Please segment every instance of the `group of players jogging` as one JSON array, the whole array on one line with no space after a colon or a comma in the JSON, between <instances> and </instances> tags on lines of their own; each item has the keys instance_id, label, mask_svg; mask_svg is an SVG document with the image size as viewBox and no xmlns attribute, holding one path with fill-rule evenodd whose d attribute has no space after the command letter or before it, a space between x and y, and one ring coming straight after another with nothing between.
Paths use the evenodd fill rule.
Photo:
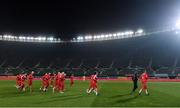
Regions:
<instances>
[{"instance_id":1,"label":"group of players jogging","mask_svg":"<svg viewBox=\"0 0 180 108\"><path fill-rule=\"evenodd\" d=\"M63 72L58 72L57 74L45 73L41 78L41 84L40 91L45 92L48 90L49 86L53 87L52 88L52 92L54 93L57 92L64 93L64 90L66 74ZM33 76L34 72L33 71L28 74L18 74L16 77L16 83L15 87L21 92L26 90L26 87L29 87L30 92L32 95L32 89L33 81L34 77ZM139 95L143 92L141 91L145 91L146 95L149 95L147 88L147 85L148 75L146 71L139 76L141 77L138 77L137 73L135 73L132 77L132 81L134 82L134 86L132 91L131 94L133 94L138 87L137 84L139 79L141 80L141 89L139 91ZM92 91L96 94L94 95L98 95L97 79L98 73L96 72L90 76L90 80L89 87L86 91L87 94L90 94ZM75 75L71 74L70 79L70 86L72 87L74 84L74 76ZM25 85L25 82L27 82L27 85Z\"/></svg>"}]
</instances>

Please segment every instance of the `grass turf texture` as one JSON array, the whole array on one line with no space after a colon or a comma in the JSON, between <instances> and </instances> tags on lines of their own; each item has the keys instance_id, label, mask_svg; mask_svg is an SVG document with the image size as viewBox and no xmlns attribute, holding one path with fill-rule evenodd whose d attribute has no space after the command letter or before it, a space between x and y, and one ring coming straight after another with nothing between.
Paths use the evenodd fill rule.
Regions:
<instances>
[{"instance_id":1,"label":"grass turf texture","mask_svg":"<svg viewBox=\"0 0 180 108\"><path fill-rule=\"evenodd\" d=\"M53 94L52 93L52 89L50 88L48 92L44 93L39 92L40 85L40 81L34 81L34 90L32 95L30 95L29 91L19 94L15 87L13 87L15 83L15 81L0 81L0 107L21 107L19 106L28 107L28 106L35 107L50 107L50 106L54 107L58 106L59 107L104 107L102 106L111 107L122 107L129 106L127 107L136 106L152 107L154 106L158 107L163 106L180 106L180 101L179 103L180 95L180 83L155 82L149 82L148 85L150 94L151 95L147 96L143 94L139 96L137 92L133 95L130 95L131 88L133 83L129 82L101 81L98 82L100 94L99 96L95 96L94 92L90 95L86 95L86 90L88 86L88 81L85 82L81 81L75 81L75 85L71 88L69 85L69 81L66 81L66 89L64 94L57 93Z\"/></svg>"}]
</instances>

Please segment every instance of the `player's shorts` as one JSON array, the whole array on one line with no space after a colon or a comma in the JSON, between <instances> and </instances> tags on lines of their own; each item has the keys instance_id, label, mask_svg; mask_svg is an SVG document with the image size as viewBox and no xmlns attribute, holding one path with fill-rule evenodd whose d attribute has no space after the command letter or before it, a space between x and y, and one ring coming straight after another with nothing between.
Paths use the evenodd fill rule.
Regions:
<instances>
[{"instance_id":1,"label":"player's shorts","mask_svg":"<svg viewBox=\"0 0 180 108\"><path fill-rule=\"evenodd\" d=\"M45 86L46 85L46 81L42 81L42 85Z\"/></svg>"},{"instance_id":2,"label":"player's shorts","mask_svg":"<svg viewBox=\"0 0 180 108\"><path fill-rule=\"evenodd\" d=\"M51 81L51 85L54 85L54 81L52 79Z\"/></svg>"},{"instance_id":3,"label":"player's shorts","mask_svg":"<svg viewBox=\"0 0 180 108\"><path fill-rule=\"evenodd\" d=\"M29 86L32 86L32 80L29 80L28 83Z\"/></svg>"},{"instance_id":4,"label":"player's shorts","mask_svg":"<svg viewBox=\"0 0 180 108\"><path fill-rule=\"evenodd\" d=\"M60 90L63 91L64 91L64 84L61 84Z\"/></svg>"},{"instance_id":5,"label":"player's shorts","mask_svg":"<svg viewBox=\"0 0 180 108\"><path fill-rule=\"evenodd\" d=\"M19 86L21 86L21 82L19 81L17 81L16 85Z\"/></svg>"},{"instance_id":6,"label":"player's shorts","mask_svg":"<svg viewBox=\"0 0 180 108\"><path fill-rule=\"evenodd\" d=\"M95 83L91 83L90 86L90 88L96 89L97 88L97 84Z\"/></svg>"},{"instance_id":7,"label":"player's shorts","mask_svg":"<svg viewBox=\"0 0 180 108\"><path fill-rule=\"evenodd\" d=\"M58 87L60 91L62 88L62 82L59 82Z\"/></svg>"},{"instance_id":8,"label":"player's shorts","mask_svg":"<svg viewBox=\"0 0 180 108\"><path fill-rule=\"evenodd\" d=\"M20 86L21 89L23 89L25 85L23 84L25 83L21 83Z\"/></svg>"},{"instance_id":9,"label":"player's shorts","mask_svg":"<svg viewBox=\"0 0 180 108\"><path fill-rule=\"evenodd\" d=\"M48 88L49 86L49 82L45 82L45 87Z\"/></svg>"},{"instance_id":10,"label":"player's shorts","mask_svg":"<svg viewBox=\"0 0 180 108\"><path fill-rule=\"evenodd\" d=\"M74 81L71 81L70 84L73 85L74 83Z\"/></svg>"},{"instance_id":11,"label":"player's shorts","mask_svg":"<svg viewBox=\"0 0 180 108\"><path fill-rule=\"evenodd\" d=\"M142 87L143 89L147 89L147 82L142 82Z\"/></svg>"}]
</instances>

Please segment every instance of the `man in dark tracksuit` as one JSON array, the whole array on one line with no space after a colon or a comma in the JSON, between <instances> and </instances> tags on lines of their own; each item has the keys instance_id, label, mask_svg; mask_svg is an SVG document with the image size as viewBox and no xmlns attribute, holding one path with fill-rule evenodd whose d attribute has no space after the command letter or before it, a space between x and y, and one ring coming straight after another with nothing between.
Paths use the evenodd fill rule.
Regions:
<instances>
[{"instance_id":1,"label":"man in dark tracksuit","mask_svg":"<svg viewBox=\"0 0 180 108\"><path fill-rule=\"evenodd\" d=\"M134 84L133 89L131 93L132 95L138 87L137 82L138 84L138 76L136 72L135 72L133 76L132 75L133 86Z\"/></svg>"}]
</instances>

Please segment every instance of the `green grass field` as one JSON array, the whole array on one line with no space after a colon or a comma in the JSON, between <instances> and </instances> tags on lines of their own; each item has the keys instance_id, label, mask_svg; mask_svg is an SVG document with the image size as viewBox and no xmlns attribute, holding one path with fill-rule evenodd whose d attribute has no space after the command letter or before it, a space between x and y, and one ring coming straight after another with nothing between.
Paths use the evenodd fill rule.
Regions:
<instances>
[{"instance_id":1,"label":"green grass field","mask_svg":"<svg viewBox=\"0 0 180 108\"><path fill-rule=\"evenodd\" d=\"M66 81L66 89L64 94L57 93L53 94L52 93L52 89L50 88L48 92L44 93L39 92L40 82L35 80L34 85L34 91L32 95L30 95L29 91L20 94L16 89L14 86L15 82L16 81L0 81L0 107L21 107L19 106L26 107L57 107L55 106L62 107L105 107L103 106L110 107L126 107L136 106L151 107L155 106L157 107L164 106L162 107L169 106L173 106L180 107L180 83L151 82L149 83L148 84L150 94L151 95L147 96L143 94L139 96L138 93L134 94L135 95L130 95L132 84L131 82L126 82L104 81L100 81L98 82L100 94L99 96L95 96L94 94L88 95L86 94L86 90L88 86L88 82L76 81L74 87L71 88L68 81Z\"/></svg>"}]
</instances>

